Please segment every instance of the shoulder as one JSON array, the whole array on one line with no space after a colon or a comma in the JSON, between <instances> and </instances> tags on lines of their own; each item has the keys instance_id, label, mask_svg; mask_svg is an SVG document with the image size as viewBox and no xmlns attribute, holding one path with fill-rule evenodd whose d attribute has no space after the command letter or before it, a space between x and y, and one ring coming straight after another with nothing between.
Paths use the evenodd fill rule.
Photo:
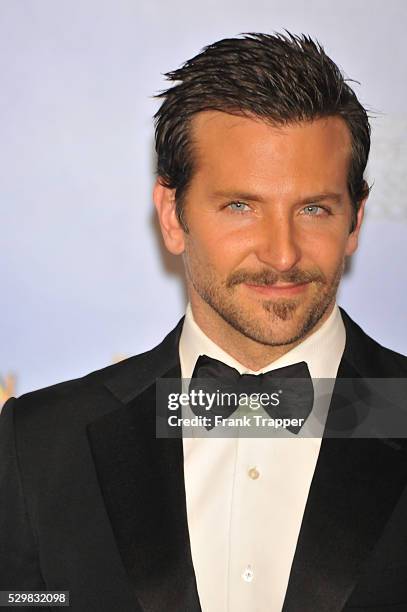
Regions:
<instances>
[{"instance_id":1,"label":"shoulder","mask_svg":"<svg viewBox=\"0 0 407 612\"><path fill-rule=\"evenodd\" d=\"M90 373L77 379L69 380L40 389L26 393L17 398L12 398L4 405L0 417L0 421L11 418L17 431L23 432L23 437L27 435L36 436L41 429L45 435L58 429L64 429L67 436L72 429L79 425L83 426L108 410L114 409L117 404L105 384L108 379L123 368L136 364L140 356L136 356L126 360L127 364L121 362Z\"/></svg>"},{"instance_id":2,"label":"shoulder","mask_svg":"<svg viewBox=\"0 0 407 612\"><path fill-rule=\"evenodd\" d=\"M24 394L18 398L13 398L6 403L2 412L7 413L12 407L13 419L18 423L23 420L26 427L34 426L38 427L43 426L48 429L60 426L62 421L72 424L85 424L119 407L130 391L135 393L146 381L153 380L160 374L160 368L165 368L167 363L172 364L178 355L178 342L183 320L174 328L161 343L152 349L98 370L89 373L82 377L66 381Z\"/></svg>"},{"instance_id":3,"label":"shoulder","mask_svg":"<svg viewBox=\"0 0 407 612\"><path fill-rule=\"evenodd\" d=\"M341 313L346 331L346 343L344 356L354 365L356 369L365 371L365 375L373 377L407 377L407 357L382 345L371 337L341 308Z\"/></svg>"}]
</instances>

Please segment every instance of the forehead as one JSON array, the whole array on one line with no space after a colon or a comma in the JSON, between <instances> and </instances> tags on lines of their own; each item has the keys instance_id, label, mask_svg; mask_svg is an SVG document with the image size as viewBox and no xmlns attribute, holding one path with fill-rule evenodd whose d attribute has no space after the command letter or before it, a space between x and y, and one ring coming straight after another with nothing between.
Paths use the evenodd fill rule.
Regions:
<instances>
[{"instance_id":1,"label":"forehead","mask_svg":"<svg viewBox=\"0 0 407 612\"><path fill-rule=\"evenodd\" d=\"M257 189L263 186L269 188L273 185L278 185L280 191L285 184L287 189L300 188L306 191L308 184L310 189L346 188L349 163L351 151L351 138L349 129L344 120L336 116L289 124L283 126L270 124L257 118L242 117L216 111L206 111L195 115L192 126L192 136L195 161L195 177L205 177L206 182L226 184L244 180L246 189L252 182Z\"/></svg>"}]
</instances>

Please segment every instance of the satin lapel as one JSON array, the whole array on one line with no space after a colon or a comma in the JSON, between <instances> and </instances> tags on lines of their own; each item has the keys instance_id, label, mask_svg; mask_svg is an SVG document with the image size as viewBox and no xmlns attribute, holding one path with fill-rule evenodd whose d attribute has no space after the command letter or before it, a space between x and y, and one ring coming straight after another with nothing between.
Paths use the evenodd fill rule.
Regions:
<instances>
[{"instance_id":1,"label":"satin lapel","mask_svg":"<svg viewBox=\"0 0 407 612\"><path fill-rule=\"evenodd\" d=\"M393 440L367 439L352 439L348 435L345 439L323 438L321 447L306 506L290 576L283 612L339 612L343 609L363 569L363 564L379 538L406 484L407 478L407 461L404 447ZM353 378L361 375L349 358L353 339L349 341L352 332L347 321L347 346L337 377ZM336 415L343 411L346 407L341 399L333 399L326 426L336 422Z\"/></svg>"},{"instance_id":2,"label":"satin lapel","mask_svg":"<svg viewBox=\"0 0 407 612\"><path fill-rule=\"evenodd\" d=\"M125 403L121 408L103 417L88 427L88 435L102 493L120 554L142 608L147 612L179 611L200 612L200 607L191 555L187 521L183 466L182 439L155 439L155 384L150 378L165 376L180 378L180 368L178 358L178 333L171 342L159 348L154 355L148 354L139 364L145 378L137 380L137 368L133 368L132 381L128 375L109 382L107 386ZM162 367L173 363L171 370L163 374ZM145 379L150 381L149 386L145 385Z\"/></svg>"}]
</instances>

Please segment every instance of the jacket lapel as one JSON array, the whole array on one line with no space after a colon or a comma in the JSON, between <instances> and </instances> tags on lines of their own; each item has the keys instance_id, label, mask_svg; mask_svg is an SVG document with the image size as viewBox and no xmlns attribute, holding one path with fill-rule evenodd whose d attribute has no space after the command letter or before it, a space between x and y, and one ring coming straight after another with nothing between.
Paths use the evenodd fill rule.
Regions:
<instances>
[{"instance_id":1,"label":"jacket lapel","mask_svg":"<svg viewBox=\"0 0 407 612\"><path fill-rule=\"evenodd\" d=\"M336 395L334 390L326 427L338 431L338 415L349 414L351 419L347 424L347 432L340 438L323 438L321 447L306 506L289 580L283 612L338 612L343 610L363 570L363 565L379 538L406 484L407 478L407 460L404 446L395 441L383 439L361 439L351 438L352 419L352 402L361 396L348 397L346 401ZM364 354L365 334L342 312L346 328L347 340L343 358L338 373L338 378L358 378L381 375L368 370L363 371L359 365L374 362L374 354ZM355 363L354 354L358 354L358 364Z\"/></svg>"},{"instance_id":2,"label":"jacket lapel","mask_svg":"<svg viewBox=\"0 0 407 612\"><path fill-rule=\"evenodd\" d=\"M155 380L162 377L180 378L180 368L178 355L178 344L182 321L160 346L147 354L110 380L106 385L122 402L122 407L94 422L88 428L88 434L101 490L120 554L143 611L160 612L164 610L187 610L191 612L200 612L200 607L191 555L187 521L183 466L182 439L156 439Z\"/></svg>"}]
</instances>

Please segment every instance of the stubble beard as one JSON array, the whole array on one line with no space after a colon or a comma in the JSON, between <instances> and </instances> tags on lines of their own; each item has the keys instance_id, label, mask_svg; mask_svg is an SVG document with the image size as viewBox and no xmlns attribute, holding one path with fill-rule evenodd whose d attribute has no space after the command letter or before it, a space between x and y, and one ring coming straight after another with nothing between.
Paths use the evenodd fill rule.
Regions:
<instances>
[{"instance_id":1,"label":"stubble beard","mask_svg":"<svg viewBox=\"0 0 407 612\"><path fill-rule=\"evenodd\" d=\"M304 271L296 269L287 273L279 274L269 270L264 270L254 273L243 270L232 273L224 282L220 282L212 267L192 266L186 261L186 269L189 280L198 295L208 305L232 328L251 340L267 346L274 347L293 344L306 337L319 322L335 299L340 280L344 269L344 259L331 278L327 278L320 270ZM265 319L256 315L256 308L239 301L237 291L240 284L245 283L265 286L274 284L278 281L288 283L311 283L314 289L312 298L303 312L298 313L303 303L303 297L270 299L259 299L258 303L266 315ZM298 319L294 325L289 325L297 317Z\"/></svg>"}]
</instances>

